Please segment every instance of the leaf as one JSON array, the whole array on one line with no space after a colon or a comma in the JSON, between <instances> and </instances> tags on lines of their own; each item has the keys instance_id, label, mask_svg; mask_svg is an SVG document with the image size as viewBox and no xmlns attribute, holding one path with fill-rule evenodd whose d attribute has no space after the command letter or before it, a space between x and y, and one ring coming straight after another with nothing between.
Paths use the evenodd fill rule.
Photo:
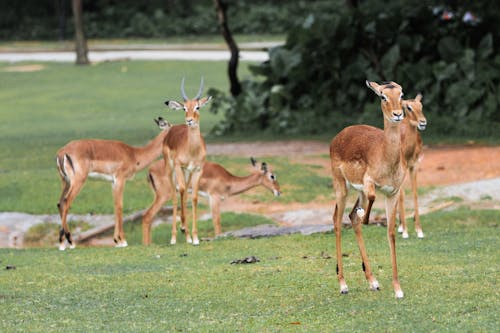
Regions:
<instances>
[{"instance_id":1,"label":"leaf","mask_svg":"<svg viewBox=\"0 0 500 333\"><path fill-rule=\"evenodd\" d=\"M491 32L484 37L483 38L480 42L477 49L477 53L480 59L485 59L489 57L493 52L493 40Z\"/></svg>"},{"instance_id":2,"label":"leaf","mask_svg":"<svg viewBox=\"0 0 500 333\"><path fill-rule=\"evenodd\" d=\"M448 61L452 61L456 59L461 53L462 51L462 47L460 43L456 38L449 36L442 38L438 43L437 49L438 49L439 54L443 60Z\"/></svg>"}]
</instances>

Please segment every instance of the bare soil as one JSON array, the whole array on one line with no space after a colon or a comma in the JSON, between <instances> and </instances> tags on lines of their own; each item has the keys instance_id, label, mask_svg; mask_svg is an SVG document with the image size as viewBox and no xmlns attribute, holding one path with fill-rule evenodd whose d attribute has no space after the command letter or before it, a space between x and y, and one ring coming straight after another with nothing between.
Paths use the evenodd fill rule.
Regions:
<instances>
[{"instance_id":1,"label":"bare soil","mask_svg":"<svg viewBox=\"0 0 500 333\"><path fill-rule=\"evenodd\" d=\"M496 178L500 178L500 146L486 146L470 144L472 145L455 145L425 146L423 159L418 170L418 186L443 186ZM286 142L260 142L208 145L208 154L219 155L246 156L256 156L261 158L268 156L288 156L293 163L304 164L312 164L321 166L320 172L326 176L330 176L329 143L314 141L288 141ZM221 209L243 212L250 212L268 215L283 213L289 211L318 209L332 206L333 201L328 203L322 203L316 202L304 204L288 204L243 201L238 197L233 197L226 200ZM408 180L404 186L410 187Z\"/></svg>"}]
</instances>

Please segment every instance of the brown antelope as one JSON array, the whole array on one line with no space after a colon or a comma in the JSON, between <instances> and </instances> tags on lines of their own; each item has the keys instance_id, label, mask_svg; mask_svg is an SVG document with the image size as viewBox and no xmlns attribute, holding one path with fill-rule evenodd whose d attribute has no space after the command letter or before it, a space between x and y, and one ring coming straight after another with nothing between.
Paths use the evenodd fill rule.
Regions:
<instances>
[{"instance_id":1,"label":"brown antelope","mask_svg":"<svg viewBox=\"0 0 500 333\"><path fill-rule=\"evenodd\" d=\"M210 101L212 96L201 98L203 90L203 77L197 94L193 99L189 99L184 90L184 77L181 84L181 92L183 99L183 103L171 100L164 103L173 110L184 109L185 113L185 120L186 124L173 126L165 138L163 146L163 155L170 188L178 188L181 199L182 211L186 211L187 195L187 191L192 181L192 209L193 213L192 232L192 239L187 228L183 226L186 236L186 241L195 245L199 245L197 229L197 214L198 192L200 178L203 165L205 163L206 149L205 141L201 135L199 122L200 118L200 109ZM177 228L177 195L173 195L173 217L171 243L172 245L176 243Z\"/></svg>"},{"instance_id":2,"label":"brown antelope","mask_svg":"<svg viewBox=\"0 0 500 333\"><path fill-rule=\"evenodd\" d=\"M88 177L104 179L112 182L112 190L114 202L115 227L114 232L114 240L117 247L126 247L127 243L124 235L122 214L123 202L123 192L126 181L131 178L139 171L146 167L162 153L163 142L171 126L167 121L160 117L154 120L162 131L156 137L143 147L132 147L120 141L89 139L71 141L63 147L58 150L56 158L57 166L62 182L63 188L58 205L62 226L59 236L59 250L65 250L65 237L71 248L75 247L67 222L67 215L71 204L80 191Z\"/></svg>"},{"instance_id":3,"label":"brown antelope","mask_svg":"<svg viewBox=\"0 0 500 333\"><path fill-rule=\"evenodd\" d=\"M234 176L219 164L210 161L206 161L203 167L199 187L199 191L208 194L214 229L216 236L221 234L220 209L220 203L227 197L242 193L254 187L261 185L272 191L275 196L280 196L280 187L276 176L264 161L258 169L256 162L252 157L251 161L256 170L249 175L244 177ZM142 220L143 232L143 245L150 245L151 241L151 224L153 219L164 203L170 199L174 193L168 181L166 174L166 168L163 160L159 160L150 166L148 177L148 181L154 193L155 197L152 204L145 213ZM185 212L181 212L181 220L185 225Z\"/></svg>"},{"instance_id":4,"label":"brown antelope","mask_svg":"<svg viewBox=\"0 0 500 333\"><path fill-rule=\"evenodd\" d=\"M398 278L396 257L395 236L395 223L399 191L405 176L405 166L401 156L401 141L400 126L404 116L402 105L402 90L401 86L393 82L380 85L374 82L366 82L367 86L381 98L381 105L384 121L384 130L365 125L357 125L346 127L333 138L330 147L331 166L333 183L336 197L336 202L333 218L336 237L337 273L341 294L348 294L348 287L345 281L343 271L341 243L341 224L349 186L360 192L358 198L349 216L354 229L362 260L362 267L372 290L379 290L379 283L374 277L370 266L361 230L361 222L366 222L376 196L375 189L379 190L386 196L386 211L388 223L388 238L392 265L393 281L393 286L396 298L403 298L403 293Z\"/></svg>"},{"instance_id":5,"label":"brown antelope","mask_svg":"<svg viewBox=\"0 0 500 333\"><path fill-rule=\"evenodd\" d=\"M419 94L412 100L403 100L403 106L406 116L401 125L401 129L403 156L406 162L410 178L412 190L414 206L414 214L415 228L418 238L423 238L424 234L421 226L418 209L417 178L417 172L418 166L423 157L423 143L419 131L425 130L427 123L426 119L423 113L423 109L421 101L423 95ZM403 238L409 238L405 217L404 200L404 191L400 190L399 209L400 224L398 231L402 233Z\"/></svg>"}]
</instances>

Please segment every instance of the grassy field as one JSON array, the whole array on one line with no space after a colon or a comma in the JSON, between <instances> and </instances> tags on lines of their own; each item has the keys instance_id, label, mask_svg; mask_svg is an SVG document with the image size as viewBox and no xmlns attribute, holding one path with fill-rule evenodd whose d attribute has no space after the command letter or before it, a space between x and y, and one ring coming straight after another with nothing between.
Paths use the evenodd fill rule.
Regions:
<instances>
[{"instance_id":1,"label":"grassy field","mask_svg":"<svg viewBox=\"0 0 500 333\"><path fill-rule=\"evenodd\" d=\"M415 237L397 243L401 283L405 293L405 299L395 300L390 281L391 272L385 228L365 227L364 232L373 268L382 288L380 292L369 291L361 269L359 254L352 229L343 230L346 278L350 288L349 295L339 295L335 274L334 237L332 233L304 236L298 235L252 240L225 239L212 242L204 242L198 247L181 244L174 246L131 246L125 249L105 248L83 248L62 252L52 249L0 250L0 331L5 332L46 332L50 331L163 332L362 332L493 332L498 330L498 266L500 251L497 247L499 211L471 211L464 208L450 212L435 213L423 217L427 238L421 241ZM234 266L231 261L252 255L258 256L260 263ZM5 270L9 264L17 269Z\"/></svg>"},{"instance_id":2,"label":"grassy field","mask_svg":"<svg viewBox=\"0 0 500 333\"><path fill-rule=\"evenodd\" d=\"M183 123L184 114L166 108L164 101L168 99L180 99L180 84L182 77L186 76L186 92L192 96L197 93L201 75L206 79L205 91L211 87L227 90L227 80L225 74L226 62L190 62L176 61L156 62L108 62L86 67L79 67L69 64L43 63L44 69L36 72L7 72L3 70L10 64L0 63L0 98L2 102L0 116L0 197L0 211L20 211L32 213L57 213L56 204L60 191L60 185L55 165L56 150L71 140L88 137L121 140L132 145L143 145L160 132L152 119L161 115L174 124ZM79 206L80 202L84 203L90 199L95 200L92 210L97 213L112 212L109 183L94 182L88 186L75 202L74 212L89 212L89 205ZM126 213L142 208L153 199L149 189L144 185L145 173L139 173L134 180L128 183L125 194ZM206 134L222 116L210 113L207 109L202 110L201 129ZM247 64L240 65L241 77L247 76Z\"/></svg>"}]
</instances>

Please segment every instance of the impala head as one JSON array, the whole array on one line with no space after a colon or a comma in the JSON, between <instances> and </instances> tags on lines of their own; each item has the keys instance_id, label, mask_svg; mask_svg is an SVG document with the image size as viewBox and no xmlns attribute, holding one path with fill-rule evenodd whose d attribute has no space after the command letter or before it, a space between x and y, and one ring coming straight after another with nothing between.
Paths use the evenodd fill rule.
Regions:
<instances>
[{"instance_id":1,"label":"impala head","mask_svg":"<svg viewBox=\"0 0 500 333\"><path fill-rule=\"evenodd\" d=\"M268 166L266 162L262 162L260 166L260 169L259 167L256 160L252 157L251 156L251 161L252 165L256 168L258 168L258 173L259 171L262 175L262 185L267 188L273 192L274 196L281 196L280 187L276 176Z\"/></svg>"},{"instance_id":2,"label":"impala head","mask_svg":"<svg viewBox=\"0 0 500 333\"><path fill-rule=\"evenodd\" d=\"M402 88L398 83L392 82L384 83L380 85L375 82L366 81L366 85L378 95L381 99L381 105L384 116L389 122L395 123L399 122L404 119L404 114L402 104L402 97L403 95Z\"/></svg>"},{"instance_id":3,"label":"impala head","mask_svg":"<svg viewBox=\"0 0 500 333\"><path fill-rule=\"evenodd\" d=\"M405 112L407 118L408 118L411 125L417 127L420 131L425 130L427 123L426 119L423 113L423 107L421 102L422 96L420 93L412 100L403 100L403 108Z\"/></svg>"},{"instance_id":4,"label":"impala head","mask_svg":"<svg viewBox=\"0 0 500 333\"><path fill-rule=\"evenodd\" d=\"M158 119L154 119L155 122L162 131L165 130L169 129L172 126L168 121L161 117L156 118Z\"/></svg>"},{"instance_id":5,"label":"impala head","mask_svg":"<svg viewBox=\"0 0 500 333\"><path fill-rule=\"evenodd\" d=\"M185 78L182 79L181 88L181 92L183 99L183 103L171 100L164 103L172 109L176 110L179 109L184 109L185 113L185 121L188 127L193 128L197 128L199 125L199 120L200 116L199 111L204 105L210 101L211 96L201 98L203 90L203 77L202 77L198 93L193 99L189 99L185 91L184 86Z\"/></svg>"}]
</instances>

